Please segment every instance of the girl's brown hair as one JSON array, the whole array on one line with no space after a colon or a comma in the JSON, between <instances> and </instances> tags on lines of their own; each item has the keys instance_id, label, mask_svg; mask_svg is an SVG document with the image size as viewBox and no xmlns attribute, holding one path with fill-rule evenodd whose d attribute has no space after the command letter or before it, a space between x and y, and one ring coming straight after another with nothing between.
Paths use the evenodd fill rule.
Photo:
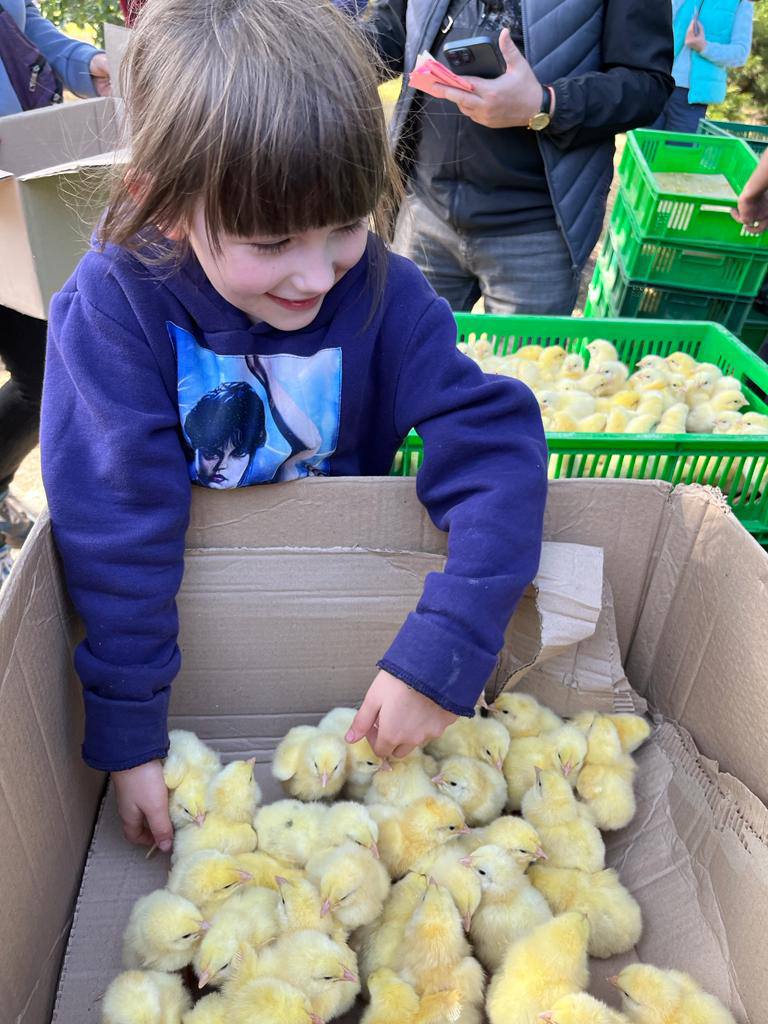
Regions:
<instances>
[{"instance_id":1,"label":"girl's brown hair","mask_svg":"<svg viewBox=\"0 0 768 1024\"><path fill-rule=\"evenodd\" d=\"M114 184L108 208L98 232L101 243L111 242L147 255L148 236L156 229L187 228L198 203L203 204L210 244L216 252L223 234L245 237L289 235L313 228L347 224L371 214L376 230L385 238L397 197L397 173L388 143L375 74L375 59L357 26L325 0L149 0L134 27L122 68L122 88L126 101L128 168Z\"/></svg>"}]
</instances>

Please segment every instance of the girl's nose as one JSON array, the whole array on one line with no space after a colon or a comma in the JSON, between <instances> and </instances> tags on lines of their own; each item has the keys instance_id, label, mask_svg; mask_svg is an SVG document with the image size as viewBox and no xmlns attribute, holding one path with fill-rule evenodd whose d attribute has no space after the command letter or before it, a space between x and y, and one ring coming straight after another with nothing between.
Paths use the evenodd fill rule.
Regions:
<instances>
[{"instance_id":1,"label":"girl's nose","mask_svg":"<svg viewBox=\"0 0 768 1024\"><path fill-rule=\"evenodd\" d=\"M292 276L294 286L308 298L317 295L327 293L335 282L335 265L329 254L323 247L315 251L306 254Z\"/></svg>"}]
</instances>

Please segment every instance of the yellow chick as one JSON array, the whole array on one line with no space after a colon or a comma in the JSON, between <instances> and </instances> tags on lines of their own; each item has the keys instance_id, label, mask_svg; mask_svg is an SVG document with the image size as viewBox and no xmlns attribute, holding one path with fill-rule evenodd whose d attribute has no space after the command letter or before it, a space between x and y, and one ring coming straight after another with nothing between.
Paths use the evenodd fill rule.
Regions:
<instances>
[{"instance_id":1,"label":"yellow chick","mask_svg":"<svg viewBox=\"0 0 768 1024\"><path fill-rule=\"evenodd\" d=\"M272 764L272 775L283 783L285 790L293 797L306 801L331 798L340 792L346 780L347 747L340 737L311 726L297 726L289 730L276 749Z\"/></svg>"},{"instance_id":2,"label":"yellow chick","mask_svg":"<svg viewBox=\"0 0 768 1024\"><path fill-rule=\"evenodd\" d=\"M326 934L344 942L347 934L338 924L332 914L323 908L321 896L317 888L306 878L288 880L282 876L277 876L278 891L277 916L279 930L282 935L309 930Z\"/></svg>"},{"instance_id":3,"label":"yellow chick","mask_svg":"<svg viewBox=\"0 0 768 1024\"><path fill-rule=\"evenodd\" d=\"M605 428L606 433L611 434L624 433L630 421L630 414L628 410L624 408L619 407L612 410L608 413Z\"/></svg>"},{"instance_id":4,"label":"yellow chick","mask_svg":"<svg viewBox=\"0 0 768 1024\"><path fill-rule=\"evenodd\" d=\"M477 1019L482 1006L484 990L484 972L478 961L472 957L455 904L448 890L431 879L405 930L399 975L422 995L430 994L454 988L459 992L461 1013L457 1020L463 1022Z\"/></svg>"},{"instance_id":5,"label":"yellow chick","mask_svg":"<svg viewBox=\"0 0 768 1024\"><path fill-rule=\"evenodd\" d=\"M586 348L590 355L590 368L593 368L603 363L610 362L617 362L619 359L617 350L612 343L604 339L595 339L587 344Z\"/></svg>"},{"instance_id":6,"label":"yellow chick","mask_svg":"<svg viewBox=\"0 0 768 1024\"><path fill-rule=\"evenodd\" d=\"M353 936L354 945L359 957L360 974L365 982L378 969L397 967L400 961L405 928L416 907L423 897L428 881L426 875L411 872L392 886L381 915L376 921L359 929Z\"/></svg>"},{"instance_id":7,"label":"yellow chick","mask_svg":"<svg viewBox=\"0 0 768 1024\"><path fill-rule=\"evenodd\" d=\"M455 801L463 810L466 822L471 826L485 825L496 819L503 811L507 798L507 787L503 773L486 762L460 755L454 755L442 761L439 772L430 781L442 793Z\"/></svg>"},{"instance_id":8,"label":"yellow chick","mask_svg":"<svg viewBox=\"0 0 768 1024\"><path fill-rule=\"evenodd\" d=\"M549 866L570 867L592 872L604 869L605 849L601 835L596 826L581 814L577 801L567 780L560 775L550 771L542 771L536 768L536 782L523 797L522 815L536 828L547 856Z\"/></svg>"},{"instance_id":9,"label":"yellow chick","mask_svg":"<svg viewBox=\"0 0 768 1024\"><path fill-rule=\"evenodd\" d=\"M665 372L668 367L664 358L655 354L648 354L639 360L636 365L638 369L642 369L651 368L665 370Z\"/></svg>"},{"instance_id":10,"label":"yellow chick","mask_svg":"<svg viewBox=\"0 0 768 1024\"><path fill-rule=\"evenodd\" d=\"M176 863L181 857L203 850L218 850L225 853L236 854L251 852L256 848L257 840L256 833L250 824L231 820L218 814L208 813L200 826L189 825L175 831L171 862Z\"/></svg>"},{"instance_id":11,"label":"yellow chick","mask_svg":"<svg viewBox=\"0 0 768 1024\"><path fill-rule=\"evenodd\" d=\"M417 748L404 758L390 760L377 771L364 798L366 804L382 803L398 807L406 807L416 798L433 795L438 791L430 780L437 770L437 761Z\"/></svg>"},{"instance_id":12,"label":"yellow chick","mask_svg":"<svg viewBox=\"0 0 768 1024\"><path fill-rule=\"evenodd\" d=\"M238 891L223 903L213 916L210 927L194 954L193 964L200 988L210 985L219 986L229 977L233 963L243 943L247 943L257 949L276 938L280 931L277 913L278 897L274 891L259 887L249 887Z\"/></svg>"},{"instance_id":13,"label":"yellow chick","mask_svg":"<svg viewBox=\"0 0 768 1024\"><path fill-rule=\"evenodd\" d=\"M648 964L633 964L626 967L614 978L609 979L621 993L623 1010L633 1024L735 1024L732 1014L713 996L703 991L693 978L683 972L672 970L663 970Z\"/></svg>"},{"instance_id":14,"label":"yellow chick","mask_svg":"<svg viewBox=\"0 0 768 1024\"><path fill-rule=\"evenodd\" d=\"M588 977L587 957L588 923L581 914L567 913L556 917L539 925L531 932L516 941L509 949L499 971L492 979L486 1004L490 1024L534 1024L538 1014L546 1011L563 996L586 988Z\"/></svg>"},{"instance_id":15,"label":"yellow chick","mask_svg":"<svg viewBox=\"0 0 768 1024\"><path fill-rule=\"evenodd\" d=\"M759 427L763 432L768 433L768 415L753 411L743 414L743 424L750 427Z\"/></svg>"},{"instance_id":16,"label":"yellow chick","mask_svg":"<svg viewBox=\"0 0 768 1024\"><path fill-rule=\"evenodd\" d=\"M212 776L208 773L197 769L189 769L179 784L174 788L169 787L169 816L176 830L194 824L200 827L203 823L208 810L208 787Z\"/></svg>"},{"instance_id":17,"label":"yellow chick","mask_svg":"<svg viewBox=\"0 0 768 1024\"><path fill-rule=\"evenodd\" d=\"M577 419L591 414L596 411L596 400L593 396L583 392L573 391L561 391L545 390L539 392L536 396L543 414L551 415L560 412L564 412Z\"/></svg>"},{"instance_id":18,"label":"yellow chick","mask_svg":"<svg viewBox=\"0 0 768 1024\"><path fill-rule=\"evenodd\" d=\"M163 766L164 777L167 787L172 790L178 787L188 772L199 772L210 777L222 768L219 754L198 738L194 733L184 730L170 730L169 735L169 750Z\"/></svg>"},{"instance_id":19,"label":"yellow chick","mask_svg":"<svg viewBox=\"0 0 768 1024\"><path fill-rule=\"evenodd\" d=\"M656 427L656 433L665 434L682 434L686 432L686 425L689 409L685 402L678 402L668 407L662 415Z\"/></svg>"},{"instance_id":20,"label":"yellow chick","mask_svg":"<svg viewBox=\"0 0 768 1024\"><path fill-rule=\"evenodd\" d=\"M211 993L198 1001L191 1010L184 1014L182 1018L182 1024L227 1024L227 1005L221 993Z\"/></svg>"},{"instance_id":21,"label":"yellow chick","mask_svg":"<svg viewBox=\"0 0 768 1024\"><path fill-rule=\"evenodd\" d=\"M123 936L123 964L128 968L150 968L163 971L179 970L191 962L195 948L209 926L195 904L179 895L161 889L139 898L133 906Z\"/></svg>"},{"instance_id":22,"label":"yellow chick","mask_svg":"<svg viewBox=\"0 0 768 1024\"><path fill-rule=\"evenodd\" d=\"M254 979L234 993L229 999L225 999L226 1011L226 1024L290 1024L324 1024L323 1018L313 1012L311 1002L306 993L286 981L273 978Z\"/></svg>"},{"instance_id":23,"label":"yellow chick","mask_svg":"<svg viewBox=\"0 0 768 1024\"><path fill-rule=\"evenodd\" d=\"M553 913L576 911L586 915L590 926L589 955L604 958L629 951L639 941L642 930L640 907L628 891L621 885L618 875L611 869L591 873L569 868L559 868L536 864L531 867L529 874L532 883L547 901Z\"/></svg>"},{"instance_id":24,"label":"yellow chick","mask_svg":"<svg viewBox=\"0 0 768 1024\"><path fill-rule=\"evenodd\" d=\"M353 843L348 842L337 847L320 853L312 857L307 865L308 878L317 887L322 902L320 911L323 916L332 914L335 919L348 933L361 926L368 925L380 916L390 889L390 879L386 868L374 856L371 851Z\"/></svg>"},{"instance_id":25,"label":"yellow chick","mask_svg":"<svg viewBox=\"0 0 768 1024\"><path fill-rule=\"evenodd\" d=\"M456 988L431 994L420 998L413 987L387 968L383 968L373 973L369 979L370 1005L362 1016L361 1024L427 1024L441 1024L445 1021L456 1022L461 1012L460 996Z\"/></svg>"},{"instance_id":26,"label":"yellow chick","mask_svg":"<svg viewBox=\"0 0 768 1024\"><path fill-rule=\"evenodd\" d=\"M325 811L315 852L331 849L350 842L369 851L376 860L380 857L377 843L379 829L376 821L370 812L370 808L351 801L342 801L334 804Z\"/></svg>"},{"instance_id":27,"label":"yellow chick","mask_svg":"<svg viewBox=\"0 0 768 1024\"><path fill-rule=\"evenodd\" d=\"M656 425L659 421L659 416L654 413L639 413L630 419L625 428L625 433L647 434L653 432Z\"/></svg>"},{"instance_id":28,"label":"yellow chick","mask_svg":"<svg viewBox=\"0 0 768 1024\"><path fill-rule=\"evenodd\" d=\"M617 830L625 827L635 815L636 803L633 789L636 766L631 756L623 751L618 731L613 723L607 717L597 717L587 735L587 754L576 784L577 793L588 806L599 830Z\"/></svg>"},{"instance_id":29,"label":"yellow chick","mask_svg":"<svg viewBox=\"0 0 768 1024\"><path fill-rule=\"evenodd\" d=\"M575 785L587 751L587 742L582 732L571 725L564 725L557 729L534 737L524 737L512 741L503 765L503 772L508 786L508 806L514 810L520 809L523 797L535 781L534 768L538 767L559 772L571 785Z\"/></svg>"},{"instance_id":30,"label":"yellow chick","mask_svg":"<svg viewBox=\"0 0 768 1024\"><path fill-rule=\"evenodd\" d=\"M473 916L470 932L475 953L485 968L493 973L499 969L510 944L539 924L551 919L552 915L546 900L533 886L510 853L497 846L489 845L480 848L462 859L462 863L478 877L482 893L480 904Z\"/></svg>"},{"instance_id":31,"label":"yellow chick","mask_svg":"<svg viewBox=\"0 0 768 1024\"><path fill-rule=\"evenodd\" d=\"M258 850L267 853L288 864L303 866L317 848L327 807L318 803L304 803L298 800L281 800L259 808L254 819Z\"/></svg>"},{"instance_id":32,"label":"yellow chick","mask_svg":"<svg viewBox=\"0 0 768 1024\"><path fill-rule=\"evenodd\" d=\"M552 711L539 703L533 696L520 692L511 691L499 694L488 709L492 717L506 728L512 740L529 736L537 736L544 732L556 729L563 725L562 720Z\"/></svg>"},{"instance_id":33,"label":"yellow chick","mask_svg":"<svg viewBox=\"0 0 768 1024\"><path fill-rule=\"evenodd\" d=\"M665 362L667 368L673 372L681 374L686 377L690 377L697 369L699 365L696 360L686 353L682 351L676 351L666 357Z\"/></svg>"},{"instance_id":34,"label":"yellow chick","mask_svg":"<svg viewBox=\"0 0 768 1024\"><path fill-rule=\"evenodd\" d=\"M602 716L598 713L593 711L587 711L576 714L571 723L586 735L596 720L601 717L607 718L614 726L619 734L622 750L626 753L632 753L640 747L649 737L651 733L651 725L643 716L631 713L615 713Z\"/></svg>"},{"instance_id":35,"label":"yellow chick","mask_svg":"<svg viewBox=\"0 0 768 1024\"><path fill-rule=\"evenodd\" d=\"M560 373L561 378L573 380L577 380L584 375L585 369L585 363L583 357L578 353L568 353L561 366Z\"/></svg>"},{"instance_id":36,"label":"yellow chick","mask_svg":"<svg viewBox=\"0 0 768 1024\"><path fill-rule=\"evenodd\" d=\"M606 412L614 408L619 408L631 411L637 408L643 396L635 390L627 388L619 391L608 398L598 400L597 411Z\"/></svg>"},{"instance_id":37,"label":"yellow chick","mask_svg":"<svg viewBox=\"0 0 768 1024\"><path fill-rule=\"evenodd\" d=\"M382 859L392 878L400 878L426 854L459 835L465 835L468 831L462 811L456 803L441 795L416 799L408 808L398 809L372 805L371 810L379 825L379 847Z\"/></svg>"},{"instance_id":38,"label":"yellow chick","mask_svg":"<svg viewBox=\"0 0 768 1024\"><path fill-rule=\"evenodd\" d=\"M729 411L720 413L715 417L713 425L713 433L718 434L733 432L738 433L743 424L744 415L736 411Z\"/></svg>"},{"instance_id":39,"label":"yellow chick","mask_svg":"<svg viewBox=\"0 0 768 1024\"><path fill-rule=\"evenodd\" d=\"M102 1002L102 1024L179 1024L182 1016L191 1006L191 999L184 988L180 975L153 971L134 971L121 972L108 986Z\"/></svg>"},{"instance_id":40,"label":"yellow chick","mask_svg":"<svg viewBox=\"0 0 768 1024\"><path fill-rule=\"evenodd\" d=\"M207 850L191 854L178 860L170 871L167 887L170 892L183 896L199 907L207 921L222 902L232 895L235 889L252 878L251 874L240 867L233 856L215 851Z\"/></svg>"},{"instance_id":41,"label":"yellow chick","mask_svg":"<svg viewBox=\"0 0 768 1024\"><path fill-rule=\"evenodd\" d=\"M586 993L575 993L564 996L555 1002L549 1011L539 1014L539 1019L547 1024L629 1024L628 1019L622 1014Z\"/></svg>"},{"instance_id":42,"label":"yellow chick","mask_svg":"<svg viewBox=\"0 0 768 1024\"><path fill-rule=\"evenodd\" d=\"M503 762L509 748L510 738L505 728L493 719L483 718L476 714L473 718L460 718L446 729L440 738L432 741L426 746L427 752L440 759L456 754L483 760L501 770Z\"/></svg>"},{"instance_id":43,"label":"yellow chick","mask_svg":"<svg viewBox=\"0 0 768 1024\"><path fill-rule=\"evenodd\" d=\"M686 428L689 433L712 433L715 420L721 412L730 411L736 411L748 404L748 400L740 390L722 391L715 395L711 399L691 409L686 424Z\"/></svg>"},{"instance_id":44,"label":"yellow chick","mask_svg":"<svg viewBox=\"0 0 768 1024\"><path fill-rule=\"evenodd\" d=\"M551 432L560 433L575 433L579 431L579 425L573 416L566 412L559 411L551 417L549 428Z\"/></svg>"},{"instance_id":45,"label":"yellow chick","mask_svg":"<svg viewBox=\"0 0 768 1024\"><path fill-rule=\"evenodd\" d=\"M367 739L363 738L353 744L347 744L346 784L343 793L350 799L362 801L375 774L385 762L375 754ZM354 708L336 707L326 714L318 724L318 729L334 734L343 738L347 733L357 713Z\"/></svg>"},{"instance_id":46,"label":"yellow chick","mask_svg":"<svg viewBox=\"0 0 768 1024\"><path fill-rule=\"evenodd\" d=\"M253 852L235 855L234 859L240 869L249 874L250 880L246 883L248 888L267 888L277 893L278 886L275 880L276 876L286 877L290 880L303 877L303 873L299 867L290 865L283 861L263 851L257 850Z\"/></svg>"},{"instance_id":47,"label":"yellow chick","mask_svg":"<svg viewBox=\"0 0 768 1024\"><path fill-rule=\"evenodd\" d=\"M539 345L525 345L516 350L514 354L516 358L526 361L536 362L539 361L544 351L543 347Z\"/></svg>"},{"instance_id":48,"label":"yellow chick","mask_svg":"<svg viewBox=\"0 0 768 1024\"><path fill-rule=\"evenodd\" d=\"M559 345L552 345L544 348L540 354L537 363L544 376L554 380L559 374L567 355L565 349Z\"/></svg>"},{"instance_id":49,"label":"yellow chick","mask_svg":"<svg viewBox=\"0 0 768 1024\"><path fill-rule=\"evenodd\" d=\"M479 879L474 873L467 871L463 863L464 853L458 841L454 840L420 859L415 870L430 878L449 892L457 909L465 931L468 935L470 930L473 916L480 904L482 892Z\"/></svg>"},{"instance_id":50,"label":"yellow chick","mask_svg":"<svg viewBox=\"0 0 768 1024\"><path fill-rule=\"evenodd\" d=\"M208 788L208 805L211 812L236 823L251 823L262 798L261 790L253 775L255 757L247 760L235 760L224 767L212 778Z\"/></svg>"},{"instance_id":51,"label":"yellow chick","mask_svg":"<svg viewBox=\"0 0 768 1024\"><path fill-rule=\"evenodd\" d=\"M251 947L244 946L242 959L236 971L225 984L224 994L234 1005L241 999L247 983L258 978L272 978L288 982L298 988L309 998L311 1010L325 1022L350 1010L360 989L355 955L349 947L321 933L307 930L284 935L266 948L257 956ZM283 1017L276 1017L279 1021L283 1024Z\"/></svg>"},{"instance_id":52,"label":"yellow chick","mask_svg":"<svg viewBox=\"0 0 768 1024\"><path fill-rule=\"evenodd\" d=\"M510 815L504 815L484 828L473 830L471 835L461 840L462 846L470 853L483 846L492 845L500 847L510 853L517 864L524 873L533 862L547 859L537 832L524 818Z\"/></svg>"}]
</instances>

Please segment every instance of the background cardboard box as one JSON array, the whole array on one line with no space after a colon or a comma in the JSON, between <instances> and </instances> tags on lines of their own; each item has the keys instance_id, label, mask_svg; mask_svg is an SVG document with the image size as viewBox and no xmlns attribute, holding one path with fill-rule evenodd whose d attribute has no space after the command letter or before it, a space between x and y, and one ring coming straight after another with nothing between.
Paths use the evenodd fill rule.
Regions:
<instances>
[{"instance_id":1,"label":"background cardboard box","mask_svg":"<svg viewBox=\"0 0 768 1024\"><path fill-rule=\"evenodd\" d=\"M67 103L3 118L0 128L0 279L0 303L38 318L46 318L51 295L65 282L88 247L90 236L105 203L104 176L113 163L118 129L119 106L113 99L93 99Z\"/></svg>"},{"instance_id":2,"label":"background cardboard box","mask_svg":"<svg viewBox=\"0 0 768 1024\"><path fill-rule=\"evenodd\" d=\"M608 856L642 906L645 930L637 949L623 958L593 962L593 991L607 994L604 978L624 962L637 958L689 970L731 1007L740 1024L764 1024L768 982L761 939L768 910L768 815L764 806L768 749L768 695L765 684L768 558L714 494L701 488L678 488L652 481L554 481L545 520L549 540L603 548L605 577L614 601L584 616L589 625L575 653L560 652L530 672L568 707L583 676L580 663L592 669L594 692L627 694L621 661L634 688L653 703L656 727L651 741L639 751L638 816L629 828L609 835ZM356 703L373 676L375 659L419 594L423 573L440 565L446 542L418 503L413 480L314 479L222 495L195 488L179 606L184 667L173 689L172 725L195 729L229 756L256 753L267 800L279 795L267 766L274 746L292 724L317 719L329 706ZM0 1001L4 1020L35 1024L49 1021L58 983L57 1024L87 1024L100 1020L99 998L119 967L120 932L136 897L164 882L167 864L123 843L112 799L100 806L102 779L79 762L80 697L69 659L78 628L65 594L47 520L40 520L0 601L0 840L2 932L0 943ZM78 892L77 909L63 971L59 970Z\"/></svg>"}]
</instances>

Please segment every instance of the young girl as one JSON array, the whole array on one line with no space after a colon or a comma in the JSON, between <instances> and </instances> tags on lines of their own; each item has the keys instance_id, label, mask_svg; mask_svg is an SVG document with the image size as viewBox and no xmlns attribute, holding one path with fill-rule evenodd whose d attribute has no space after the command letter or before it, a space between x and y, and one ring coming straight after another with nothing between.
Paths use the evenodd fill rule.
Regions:
<instances>
[{"instance_id":1,"label":"young girl","mask_svg":"<svg viewBox=\"0 0 768 1024\"><path fill-rule=\"evenodd\" d=\"M309 475L384 475L409 428L418 427L426 450L417 490L435 524L450 533L446 571L429 575L422 598L383 657L347 739L368 735L379 755L401 755L440 732L458 715L469 715L496 662L508 620L538 565L546 484L546 450L538 407L530 392L515 380L487 376L457 349L454 317L410 262L392 255L367 225L381 223L393 196L392 167L371 59L355 27L324 0L151 0L131 36L125 78L130 165L121 172L94 246L52 305L43 423L43 469L53 526L72 597L87 631L74 657L87 708L83 756L90 766L112 772L125 833L130 840L170 846L171 832L160 760L167 751L167 713L171 683L179 668L175 598L180 583L191 487L267 482ZM189 430L209 421L192 410L214 403L242 408L246 423L221 425L206 463ZM244 462L226 473L212 463L235 456ZM246 400L246 384L261 402Z\"/></svg>"}]
</instances>

